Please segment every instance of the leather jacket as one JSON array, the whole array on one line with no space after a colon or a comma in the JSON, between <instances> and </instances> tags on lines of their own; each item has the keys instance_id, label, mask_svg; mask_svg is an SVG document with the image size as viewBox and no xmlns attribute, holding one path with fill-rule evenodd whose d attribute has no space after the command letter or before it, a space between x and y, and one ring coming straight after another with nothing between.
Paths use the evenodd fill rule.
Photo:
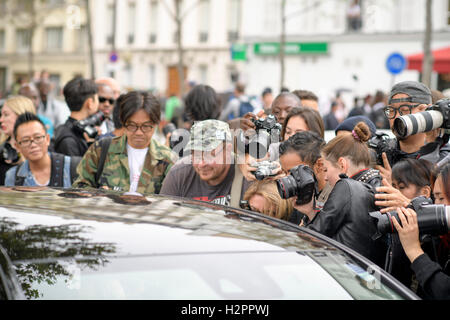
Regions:
<instances>
[{"instance_id":1,"label":"leather jacket","mask_svg":"<svg viewBox=\"0 0 450 320\"><path fill-rule=\"evenodd\" d=\"M309 228L327 236L347 246L375 263L383 269L387 247L385 241L379 239L374 241L372 237L377 231L375 219L371 218L368 212L377 211L377 208L374 203L374 188L368 184L348 178L347 176L343 174L332 190L327 201L322 209L307 226Z\"/></svg>"}]
</instances>

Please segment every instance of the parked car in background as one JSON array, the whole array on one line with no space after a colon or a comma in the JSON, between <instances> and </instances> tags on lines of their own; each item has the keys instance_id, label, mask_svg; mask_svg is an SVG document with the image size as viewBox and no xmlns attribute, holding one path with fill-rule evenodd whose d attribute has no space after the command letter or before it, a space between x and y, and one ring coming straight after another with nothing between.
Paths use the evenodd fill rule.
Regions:
<instances>
[{"instance_id":1,"label":"parked car in background","mask_svg":"<svg viewBox=\"0 0 450 320\"><path fill-rule=\"evenodd\" d=\"M355 252L336 242L312 231L280 220L252 212L202 202L156 195L145 196L86 190L18 187L8 188L0 187L0 299L187 299L191 300L240 299L371 299L419 299L414 294L389 275Z\"/></svg>"}]
</instances>

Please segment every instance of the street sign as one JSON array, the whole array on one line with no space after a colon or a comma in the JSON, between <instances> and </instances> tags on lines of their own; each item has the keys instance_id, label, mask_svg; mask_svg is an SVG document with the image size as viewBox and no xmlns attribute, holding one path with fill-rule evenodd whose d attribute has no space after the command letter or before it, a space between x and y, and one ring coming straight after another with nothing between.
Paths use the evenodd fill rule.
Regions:
<instances>
[{"instance_id":1,"label":"street sign","mask_svg":"<svg viewBox=\"0 0 450 320\"><path fill-rule=\"evenodd\" d=\"M302 43L290 42L285 43L285 54L288 55L314 54L324 54L328 53L328 43L324 42L306 42ZM280 43L276 42L269 42L265 43L254 43L254 53L258 55L278 55L280 51Z\"/></svg>"},{"instance_id":2,"label":"street sign","mask_svg":"<svg viewBox=\"0 0 450 320\"><path fill-rule=\"evenodd\" d=\"M244 61L246 60L246 56L247 46L246 44L232 44L231 49L231 57L233 61Z\"/></svg>"},{"instance_id":3,"label":"street sign","mask_svg":"<svg viewBox=\"0 0 450 320\"><path fill-rule=\"evenodd\" d=\"M391 74L395 75L400 73L406 68L406 64L407 62L405 58L402 54L396 52L389 55L386 61L386 67Z\"/></svg>"},{"instance_id":4,"label":"street sign","mask_svg":"<svg viewBox=\"0 0 450 320\"><path fill-rule=\"evenodd\" d=\"M117 62L118 58L118 56L117 52L111 52L109 56L109 60L112 64L113 63Z\"/></svg>"}]
</instances>

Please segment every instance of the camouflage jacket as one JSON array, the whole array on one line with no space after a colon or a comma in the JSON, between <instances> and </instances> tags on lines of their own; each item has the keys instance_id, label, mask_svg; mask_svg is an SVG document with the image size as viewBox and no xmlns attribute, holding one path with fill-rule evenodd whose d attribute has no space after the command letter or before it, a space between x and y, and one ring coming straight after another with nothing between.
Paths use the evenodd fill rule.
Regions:
<instances>
[{"instance_id":1,"label":"camouflage jacket","mask_svg":"<svg viewBox=\"0 0 450 320\"><path fill-rule=\"evenodd\" d=\"M114 190L127 192L130 188L130 172L127 151L127 137L124 135L112 139L105 161L103 170L99 180L100 182L99 188L104 187ZM152 139L145 160L141 175L139 181L137 192L143 194L154 193L159 194L164 179L174 162L173 154L171 150ZM95 176L101 152L101 148L97 140L95 143L90 146L77 168L78 177L71 187L76 188L96 188Z\"/></svg>"}]
</instances>

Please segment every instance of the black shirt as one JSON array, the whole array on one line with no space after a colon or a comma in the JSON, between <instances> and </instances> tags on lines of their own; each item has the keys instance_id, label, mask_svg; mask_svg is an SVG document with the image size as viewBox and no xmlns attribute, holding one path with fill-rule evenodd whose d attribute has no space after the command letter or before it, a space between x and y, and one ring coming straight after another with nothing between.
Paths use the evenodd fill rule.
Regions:
<instances>
[{"instance_id":1,"label":"black shirt","mask_svg":"<svg viewBox=\"0 0 450 320\"><path fill-rule=\"evenodd\" d=\"M55 152L71 156L78 156L82 157L88 149L89 145L84 138L82 133L76 130L73 125L77 120L73 118L69 117L67 121L62 125L57 128L55 134Z\"/></svg>"}]
</instances>

